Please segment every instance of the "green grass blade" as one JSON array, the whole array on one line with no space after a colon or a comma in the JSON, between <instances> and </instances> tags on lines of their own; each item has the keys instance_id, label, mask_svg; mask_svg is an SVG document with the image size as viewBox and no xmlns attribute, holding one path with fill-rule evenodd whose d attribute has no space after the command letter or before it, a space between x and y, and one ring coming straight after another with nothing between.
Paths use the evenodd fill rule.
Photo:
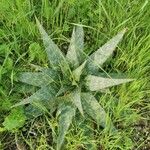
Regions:
<instances>
[{"instance_id":1,"label":"green grass blade","mask_svg":"<svg viewBox=\"0 0 150 150\"><path fill-rule=\"evenodd\" d=\"M70 63L73 67L78 67L80 63L81 59L82 61L83 56L84 40L84 36L83 27L79 26L77 26L77 27L73 29L72 37L71 40L70 44L66 57Z\"/></svg>"},{"instance_id":2,"label":"green grass blade","mask_svg":"<svg viewBox=\"0 0 150 150\"><path fill-rule=\"evenodd\" d=\"M73 116L75 115L75 108L73 106L69 105L65 106L67 105L61 105L61 106L58 110L59 116L60 114L59 119L59 134L57 140L57 150L61 150L61 147L64 141L65 136L67 132L72 121Z\"/></svg>"},{"instance_id":3,"label":"green grass blade","mask_svg":"<svg viewBox=\"0 0 150 150\"><path fill-rule=\"evenodd\" d=\"M129 82L133 81L135 79L117 79L105 78L92 75L88 75L90 76L87 76L86 81L86 85L88 86L89 90L94 91L95 91L107 88L113 86Z\"/></svg>"}]
</instances>

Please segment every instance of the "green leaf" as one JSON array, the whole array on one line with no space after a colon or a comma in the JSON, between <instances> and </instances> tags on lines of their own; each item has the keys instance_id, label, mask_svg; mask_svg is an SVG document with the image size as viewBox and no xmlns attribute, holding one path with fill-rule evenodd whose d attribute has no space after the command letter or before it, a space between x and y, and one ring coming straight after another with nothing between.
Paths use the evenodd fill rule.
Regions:
<instances>
[{"instance_id":1,"label":"green leaf","mask_svg":"<svg viewBox=\"0 0 150 150\"><path fill-rule=\"evenodd\" d=\"M83 112L81 101L81 92L80 88L79 88L75 89L75 90L71 92L71 97L70 95L71 99L80 112L82 116L84 115Z\"/></svg>"},{"instance_id":2,"label":"green leaf","mask_svg":"<svg viewBox=\"0 0 150 150\"><path fill-rule=\"evenodd\" d=\"M58 110L59 118L59 132L58 132L59 134L57 140L57 150L60 150L62 145L64 141L65 136L67 132L72 121L72 119L75 114L75 108L71 105L62 104L59 108Z\"/></svg>"},{"instance_id":3,"label":"green leaf","mask_svg":"<svg viewBox=\"0 0 150 150\"><path fill-rule=\"evenodd\" d=\"M61 63L65 61L66 62L65 58L62 53L60 49L58 47L52 40L48 35L40 23L36 17L36 19L37 25L42 37L43 41L46 51L50 64L55 68L57 68Z\"/></svg>"},{"instance_id":4,"label":"green leaf","mask_svg":"<svg viewBox=\"0 0 150 150\"><path fill-rule=\"evenodd\" d=\"M101 67L105 61L110 57L117 46L119 42L120 42L123 37L123 36L126 31L126 29L124 29L111 39L105 44L92 54L91 54L89 59L88 61L88 65L87 67L90 72L94 70L94 71L98 69L100 65Z\"/></svg>"},{"instance_id":5,"label":"green leaf","mask_svg":"<svg viewBox=\"0 0 150 150\"><path fill-rule=\"evenodd\" d=\"M50 69L51 68L46 68L42 69L42 72L47 75L52 79L49 79L56 83L58 84L59 77L60 73L58 71Z\"/></svg>"},{"instance_id":6,"label":"green leaf","mask_svg":"<svg viewBox=\"0 0 150 150\"><path fill-rule=\"evenodd\" d=\"M25 83L35 86L42 87L40 86L51 84L49 83L53 82L53 80L49 75L45 74L42 72L22 72L24 73L20 73L18 80Z\"/></svg>"},{"instance_id":7,"label":"green leaf","mask_svg":"<svg viewBox=\"0 0 150 150\"><path fill-rule=\"evenodd\" d=\"M0 133L5 131L6 129L5 128L1 128L0 126Z\"/></svg>"},{"instance_id":8,"label":"green leaf","mask_svg":"<svg viewBox=\"0 0 150 150\"><path fill-rule=\"evenodd\" d=\"M29 62L32 62L34 60L39 60L43 62L43 59L44 61L46 57L45 52L46 51L43 51L38 43L34 42L35 43L31 43L29 47Z\"/></svg>"},{"instance_id":9,"label":"green leaf","mask_svg":"<svg viewBox=\"0 0 150 150\"><path fill-rule=\"evenodd\" d=\"M86 63L86 60L85 62L73 71L73 75L76 81L79 81L80 79L80 77L82 73Z\"/></svg>"},{"instance_id":10,"label":"green leaf","mask_svg":"<svg viewBox=\"0 0 150 150\"><path fill-rule=\"evenodd\" d=\"M74 68L79 66L80 62L84 59L81 58L83 58L83 54L84 40L84 35L83 28L81 26L77 26L77 27L73 29L72 37L71 40L70 44L66 57L67 59Z\"/></svg>"},{"instance_id":11,"label":"green leaf","mask_svg":"<svg viewBox=\"0 0 150 150\"><path fill-rule=\"evenodd\" d=\"M4 122L3 123L4 128L7 130L12 131L17 129L23 126L26 120L26 115L25 117L24 112L22 108L18 108L20 109L13 109L10 114L6 117Z\"/></svg>"},{"instance_id":12,"label":"green leaf","mask_svg":"<svg viewBox=\"0 0 150 150\"><path fill-rule=\"evenodd\" d=\"M37 118L37 117L42 115L43 114L42 110L41 110L35 106L34 105L30 105L26 107L25 108L25 114L29 120L30 119Z\"/></svg>"},{"instance_id":13,"label":"green leaf","mask_svg":"<svg viewBox=\"0 0 150 150\"><path fill-rule=\"evenodd\" d=\"M6 71L11 70L13 67L13 60L9 57L8 56L6 60L5 58L5 63L4 64Z\"/></svg>"},{"instance_id":14,"label":"green leaf","mask_svg":"<svg viewBox=\"0 0 150 150\"><path fill-rule=\"evenodd\" d=\"M88 93L82 93L81 95L82 103L84 111L94 119L97 123L103 127L105 127L106 123L106 114L104 110L100 105L92 94Z\"/></svg>"},{"instance_id":15,"label":"green leaf","mask_svg":"<svg viewBox=\"0 0 150 150\"><path fill-rule=\"evenodd\" d=\"M57 99L56 98L48 100L44 101L36 101L32 103L33 104L26 107L25 108L25 114L28 118L29 119L35 118L39 116L43 115L43 113L51 114L52 116L52 114L57 108Z\"/></svg>"},{"instance_id":16,"label":"green leaf","mask_svg":"<svg viewBox=\"0 0 150 150\"><path fill-rule=\"evenodd\" d=\"M11 107L16 107L22 105L28 104L29 103L33 103L35 100L35 102L38 101L43 101L43 102L48 100L52 100L51 101L55 98L54 97L58 91L55 85L53 84L51 85L45 86L40 89L32 95L29 97L14 105Z\"/></svg>"},{"instance_id":17,"label":"green leaf","mask_svg":"<svg viewBox=\"0 0 150 150\"><path fill-rule=\"evenodd\" d=\"M95 91L107 88L113 86L121 84L128 82L130 82L134 80L135 79L116 79L106 78L90 75L88 75L86 79L86 85L88 86L89 90L94 91Z\"/></svg>"}]
</instances>

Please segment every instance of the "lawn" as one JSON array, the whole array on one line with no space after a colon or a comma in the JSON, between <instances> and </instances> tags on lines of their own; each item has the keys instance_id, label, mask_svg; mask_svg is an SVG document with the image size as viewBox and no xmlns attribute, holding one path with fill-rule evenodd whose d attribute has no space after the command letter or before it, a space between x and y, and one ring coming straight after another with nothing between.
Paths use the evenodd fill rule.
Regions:
<instances>
[{"instance_id":1,"label":"lawn","mask_svg":"<svg viewBox=\"0 0 150 150\"><path fill-rule=\"evenodd\" d=\"M97 96L98 102L106 112L107 125L103 128L95 124L94 120L86 116L79 116L79 110L65 136L65 140L61 149L68 150L150 150L150 86L150 43L150 2L146 0L59 0L2 0L0 2L0 150L54 150L56 149L58 132L58 119L55 112L52 114L49 109L42 110L42 115L31 116L32 111L32 107L20 106L12 108L12 106L19 102L33 93L38 89L34 87L18 81L18 73L25 71L33 72L38 71L39 66L47 68L49 64L43 43L37 26L35 17L37 17L49 35L62 51L66 55L72 32L74 26L82 24L84 31L84 53L88 55L92 53L114 36L126 27L127 31L113 54L102 67L102 71L108 74L116 73L120 76L124 74L125 78L132 78L136 80L126 84L120 85L110 88L108 92L103 93ZM109 116L118 132L110 132L110 129Z\"/></svg>"}]
</instances>

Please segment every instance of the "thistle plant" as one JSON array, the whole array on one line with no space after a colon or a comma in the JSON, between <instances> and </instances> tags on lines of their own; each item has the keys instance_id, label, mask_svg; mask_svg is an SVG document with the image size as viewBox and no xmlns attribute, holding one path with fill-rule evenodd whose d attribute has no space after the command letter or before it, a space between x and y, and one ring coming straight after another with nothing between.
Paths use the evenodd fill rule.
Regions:
<instances>
[{"instance_id":1,"label":"thistle plant","mask_svg":"<svg viewBox=\"0 0 150 150\"><path fill-rule=\"evenodd\" d=\"M65 136L74 116L78 110L84 118L85 114L90 116L97 124L105 128L106 124L106 115L105 111L101 106L97 100L94 94L96 92L100 92L110 87L132 81L134 79L112 79L105 71L106 77L103 76L100 71L104 62L111 56L117 45L121 40L125 32L125 29L120 32L105 44L92 54L88 56L83 52L84 46L84 35L82 26L78 26L74 27L70 44L66 57L54 42L53 42L37 19L36 18L37 25L42 37L46 52L48 57L49 63L49 68L45 68L41 67L39 72L26 72L20 73L19 78L20 81L31 85L39 87L39 90L29 97L14 105L14 107L28 104L32 104L40 102L52 112L57 112L58 120L58 129L57 146L57 150L60 150L62 145L64 141Z\"/></svg>"}]
</instances>

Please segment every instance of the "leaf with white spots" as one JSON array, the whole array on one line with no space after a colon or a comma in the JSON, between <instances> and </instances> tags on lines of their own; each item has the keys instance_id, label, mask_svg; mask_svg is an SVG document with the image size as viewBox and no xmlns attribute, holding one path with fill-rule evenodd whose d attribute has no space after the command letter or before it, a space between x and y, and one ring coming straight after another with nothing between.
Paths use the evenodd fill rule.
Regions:
<instances>
[{"instance_id":1,"label":"leaf with white spots","mask_svg":"<svg viewBox=\"0 0 150 150\"><path fill-rule=\"evenodd\" d=\"M81 97L82 101L82 104L84 109L86 113L94 119L97 123L103 127L105 127L106 123L106 115L105 111L100 105L93 95L89 93L82 93Z\"/></svg>"},{"instance_id":2,"label":"leaf with white spots","mask_svg":"<svg viewBox=\"0 0 150 150\"><path fill-rule=\"evenodd\" d=\"M79 81L80 79L80 77L82 73L86 63L86 61L77 68L73 71L73 75L76 81Z\"/></svg>"},{"instance_id":3,"label":"leaf with white spots","mask_svg":"<svg viewBox=\"0 0 150 150\"><path fill-rule=\"evenodd\" d=\"M86 78L86 84L89 89L89 90L94 91L100 90L111 87L112 86L113 86L129 82L133 81L135 79L117 79L105 78L92 75L88 75Z\"/></svg>"},{"instance_id":4,"label":"leaf with white spots","mask_svg":"<svg viewBox=\"0 0 150 150\"><path fill-rule=\"evenodd\" d=\"M40 86L51 84L49 83L53 82L52 78L48 75L42 72L22 72L24 73L20 73L19 76L18 80L25 83L35 86L42 87Z\"/></svg>"},{"instance_id":5,"label":"leaf with white spots","mask_svg":"<svg viewBox=\"0 0 150 150\"><path fill-rule=\"evenodd\" d=\"M72 119L75 114L75 110L76 110L73 106L68 104L68 105L63 104L59 107L58 111L59 117L58 129L59 129L58 133L57 144L57 150L61 150L61 147L64 141L65 136L67 132L72 121Z\"/></svg>"},{"instance_id":6,"label":"leaf with white spots","mask_svg":"<svg viewBox=\"0 0 150 150\"><path fill-rule=\"evenodd\" d=\"M83 117L83 110L81 102L81 90L78 88L76 89L75 90L71 92L71 96L70 97L73 102L80 112Z\"/></svg>"},{"instance_id":7,"label":"leaf with white spots","mask_svg":"<svg viewBox=\"0 0 150 150\"><path fill-rule=\"evenodd\" d=\"M57 91L57 88L53 85L47 85L49 86L45 86L40 89L32 95L29 97L14 105L11 107L16 107L22 105L24 105L38 101L44 101L42 102L49 100L53 99L51 100L53 100L55 95L56 95Z\"/></svg>"},{"instance_id":8,"label":"leaf with white spots","mask_svg":"<svg viewBox=\"0 0 150 150\"><path fill-rule=\"evenodd\" d=\"M105 44L92 54L91 53L90 57L88 61L88 65L87 67L89 72L94 72L92 71L98 70L99 66L102 66L105 61L110 57L120 41L122 40L124 33L125 35L126 29L124 29L111 39Z\"/></svg>"},{"instance_id":9,"label":"leaf with white spots","mask_svg":"<svg viewBox=\"0 0 150 150\"><path fill-rule=\"evenodd\" d=\"M70 44L66 57L67 59L73 67L78 67L81 61L82 61L83 55L84 39L84 35L83 28L81 26L77 26L77 27L73 29L72 37L71 40Z\"/></svg>"},{"instance_id":10,"label":"leaf with white spots","mask_svg":"<svg viewBox=\"0 0 150 150\"><path fill-rule=\"evenodd\" d=\"M40 23L36 17L36 19L37 25L42 37L46 52L50 63L54 68L58 68L61 64L65 62L65 65L68 66L67 62L64 56L61 51L58 47L52 40L48 35Z\"/></svg>"}]
</instances>

